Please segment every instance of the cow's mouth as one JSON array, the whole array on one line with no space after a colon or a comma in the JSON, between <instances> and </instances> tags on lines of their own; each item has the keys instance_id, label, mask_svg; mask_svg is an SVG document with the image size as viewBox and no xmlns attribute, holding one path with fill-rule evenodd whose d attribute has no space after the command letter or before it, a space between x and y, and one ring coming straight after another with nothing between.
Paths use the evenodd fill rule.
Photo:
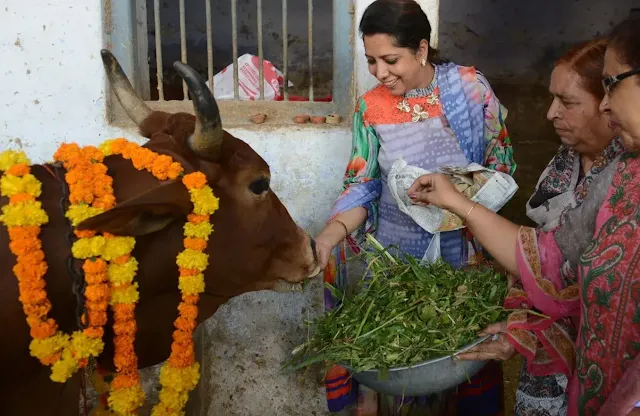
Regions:
<instances>
[{"instance_id":1,"label":"cow's mouth","mask_svg":"<svg viewBox=\"0 0 640 416\"><path fill-rule=\"evenodd\" d=\"M318 265L304 280L296 282L292 282L284 279L279 279L276 281L272 290L282 293L300 293L304 292L305 287L320 275L321 268Z\"/></svg>"}]
</instances>

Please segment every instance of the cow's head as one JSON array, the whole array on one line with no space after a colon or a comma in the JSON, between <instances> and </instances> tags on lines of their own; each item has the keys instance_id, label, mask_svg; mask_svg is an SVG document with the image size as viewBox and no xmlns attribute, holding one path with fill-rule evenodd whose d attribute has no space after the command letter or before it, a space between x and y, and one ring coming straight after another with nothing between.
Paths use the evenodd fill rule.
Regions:
<instances>
[{"instance_id":1,"label":"cow's head","mask_svg":"<svg viewBox=\"0 0 640 416\"><path fill-rule=\"evenodd\" d=\"M318 274L319 270L314 241L296 224L270 187L270 172L268 164L247 144L223 130L218 106L211 92L197 72L182 62L175 62L174 67L187 84L195 111L195 116L187 113L173 114L151 110L135 92L115 57L108 50L102 50L102 57L111 87L127 114L137 125L142 135L150 139L144 146L158 153L168 155L182 164L186 172L201 171L207 176L209 184L220 199L220 208L212 217L214 231L208 248L211 259L209 268L205 275L207 286L219 296L232 296L251 290L265 289L284 290L290 288L282 282L297 283ZM192 208L189 195L180 180L159 182L147 175L134 183L124 184L117 206L80 224L79 229L92 229L117 235L140 236L158 232L158 239L165 235L168 228L180 228Z\"/></svg>"}]
</instances>

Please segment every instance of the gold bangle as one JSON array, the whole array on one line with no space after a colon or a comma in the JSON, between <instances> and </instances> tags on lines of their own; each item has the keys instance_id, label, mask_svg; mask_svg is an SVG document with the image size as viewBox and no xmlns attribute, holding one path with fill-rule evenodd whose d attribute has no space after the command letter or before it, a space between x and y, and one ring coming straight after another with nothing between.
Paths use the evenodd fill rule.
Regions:
<instances>
[{"instance_id":1,"label":"gold bangle","mask_svg":"<svg viewBox=\"0 0 640 416\"><path fill-rule=\"evenodd\" d=\"M345 239L347 238L349 234L347 226L341 221L337 220L332 220L331 222L339 223L344 228L345 234Z\"/></svg>"},{"instance_id":2,"label":"gold bangle","mask_svg":"<svg viewBox=\"0 0 640 416\"><path fill-rule=\"evenodd\" d=\"M465 216L463 220L464 223L466 223L470 215L474 209L479 203L476 201L472 207L469 210Z\"/></svg>"}]
</instances>

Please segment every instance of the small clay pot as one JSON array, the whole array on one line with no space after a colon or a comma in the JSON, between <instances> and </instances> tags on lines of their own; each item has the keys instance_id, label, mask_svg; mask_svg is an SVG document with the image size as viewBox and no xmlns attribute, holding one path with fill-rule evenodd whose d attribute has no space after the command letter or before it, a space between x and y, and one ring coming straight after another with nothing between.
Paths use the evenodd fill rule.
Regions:
<instances>
[{"instance_id":1,"label":"small clay pot","mask_svg":"<svg viewBox=\"0 0 640 416\"><path fill-rule=\"evenodd\" d=\"M299 124L303 124L307 123L310 119L310 116L306 114L299 114L298 116L297 114L294 118L295 123Z\"/></svg>"},{"instance_id":2,"label":"small clay pot","mask_svg":"<svg viewBox=\"0 0 640 416\"><path fill-rule=\"evenodd\" d=\"M326 123L329 124L339 124L342 120L341 116L337 114L329 114L326 118Z\"/></svg>"},{"instance_id":3,"label":"small clay pot","mask_svg":"<svg viewBox=\"0 0 640 416\"><path fill-rule=\"evenodd\" d=\"M261 113L251 116L250 119L251 121L256 124L261 124L265 122L267 115L262 113Z\"/></svg>"},{"instance_id":4,"label":"small clay pot","mask_svg":"<svg viewBox=\"0 0 640 416\"><path fill-rule=\"evenodd\" d=\"M314 124L324 124L326 120L326 117L324 116L312 116L311 118L311 122Z\"/></svg>"}]
</instances>

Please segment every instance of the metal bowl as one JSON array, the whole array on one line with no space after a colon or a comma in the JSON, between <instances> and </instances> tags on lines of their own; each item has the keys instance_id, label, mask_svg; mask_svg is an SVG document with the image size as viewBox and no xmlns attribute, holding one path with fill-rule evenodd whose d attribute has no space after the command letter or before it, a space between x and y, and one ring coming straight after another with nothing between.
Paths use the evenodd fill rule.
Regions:
<instances>
[{"instance_id":1,"label":"metal bowl","mask_svg":"<svg viewBox=\"0 0 640 416\"><path fill-rule=\"evenodd\" d=\"M476 346L491 336L487 335L479 338L463 347L454 354L427 361L408 367L400 367L389 369L388 374L381 378L379 370L371 370L360 372L356 372L347 365L342 365L349 370L358 382L377 392L390 395L419 396L446 391L466 381L480 371L489 362L477 360L472 361L462 360L458 361L453 359L454 356Z\"/></svg>"}]
</instances>

